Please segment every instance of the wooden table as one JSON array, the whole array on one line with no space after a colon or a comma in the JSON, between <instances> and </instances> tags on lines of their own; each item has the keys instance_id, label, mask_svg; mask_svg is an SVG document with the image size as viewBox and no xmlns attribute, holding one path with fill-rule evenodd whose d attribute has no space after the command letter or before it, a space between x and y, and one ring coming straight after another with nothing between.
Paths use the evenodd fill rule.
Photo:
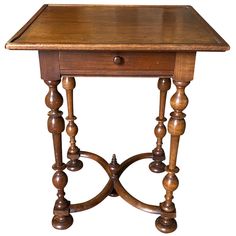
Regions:
<instances>
[{"instance_id":1,"label":"wooden table","mask_svg":"<svg viewBox=\"0 0 236 236\"><path fill-rule=\"evenodd\" d=\"M44 5L16 35L12 37L6 45L7 49L28 50L39 50L41 77L49 88L45 101L49 109L48 130L52 133L55 156L53 183L58 191L57 198L54 208L53 226L57 229L65 229L71 226L73 222L72 213L86 210L95 206L105 199L108 195L113 196L119 196L135 207L150 213L160 214L156 221L156 226L161 232L168 233L174 231L177 226L176 219L176 210L173 200L173 192L178 188L178 179L176 174L179 170L176 164L180 136L185 132L185 115L182 111L188 106L188 99L185 93L185 89L193 78L196 53L198 51L225 51L229 49L228 45L204 20L191 6L122 6L90 5ZM78 131L73 110L73 90L75 86L75 76L146 76L159 77L158 86L160 93L160 104L155 131L157 142L154 151L136 155L119 164L114 155L110 164L103 158L96 154L80 150L76 144L75 138ZM125 169L135 162L147 158L152 158L149 169L155 173L166 171L166 175L163 180L163 185L166 191L164 201L158 206L144 203L133 197L122 185L119 178ZM65 197L64 189L68 181L64 168L72 171L78 171L84 166L80 158L89 158L99 163L109 175L109 181L98 195L84 203L72 204ZM162 147L162 141L166 133L165 118L166 95L171 86L171 77L177 90L171 98L170 103L173 109L168 124L168 131L171 137L169 164L164 165L165 153ZM57 89L62 77L62 87L66 90L68 113L66 131L70 139L70 144L67 154L69 160L67 164L63 164L61 135L65 127L61 111L59 110L63 103L63 98Z\"/></svg>"}]
</instances>

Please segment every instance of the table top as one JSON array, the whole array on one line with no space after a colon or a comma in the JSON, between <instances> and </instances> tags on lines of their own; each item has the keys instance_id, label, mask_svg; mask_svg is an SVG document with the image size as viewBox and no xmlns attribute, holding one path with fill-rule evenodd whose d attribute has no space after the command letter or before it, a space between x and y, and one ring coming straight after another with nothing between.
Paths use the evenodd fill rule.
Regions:
<instances>
[{"instance_id":1,"label":"table top","mask_svg":"<svg viewBox=\"0 0 236 236\"><path fill-rule=\"evenodd\" d=\"M133 50L182 51L225 51L229 49L229 45L214 30L191 6L144 6L138 5L134 6L124 5L44 5L29 21L24 27L10 39L6 45L7 49L32 50Z\"/></svg>"}]
</instances>

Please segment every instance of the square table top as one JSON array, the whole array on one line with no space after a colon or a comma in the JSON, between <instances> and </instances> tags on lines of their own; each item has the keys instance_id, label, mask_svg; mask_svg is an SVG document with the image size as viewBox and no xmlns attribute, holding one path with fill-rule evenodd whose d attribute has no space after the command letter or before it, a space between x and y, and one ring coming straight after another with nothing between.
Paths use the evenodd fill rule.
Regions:
<instances>
[{"instance_id":1,"label":"square table top","mask_svg":"<svg viewBox=\"0 0 236 236\"><path fill-rule=\"evenodd\" d=\"M37 13L10 39L6 45L7 49L32 50L123 50L130 51L146 50L169 51L225 51L229 49L229 46L215 30L190 6L152 6L148 5L144 6L138 5L134 6L126 5L43 5Z\"/></svg>"}]
</instances>

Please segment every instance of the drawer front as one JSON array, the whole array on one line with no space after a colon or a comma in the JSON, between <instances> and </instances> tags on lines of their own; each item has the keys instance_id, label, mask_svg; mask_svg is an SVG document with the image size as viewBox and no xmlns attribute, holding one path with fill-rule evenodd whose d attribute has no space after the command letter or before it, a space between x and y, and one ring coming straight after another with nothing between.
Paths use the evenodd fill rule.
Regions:
<instances>
[{"instance_id":1,"label":"drawer front","mask_svg":"<svg viewBox=\"0 0 236 236\"><path fill-rule=\"evenodd\" d=\"M149 52L106 52L76 51L61 51L59 56L60 60L60 69L62 74L67 75L96 75L127 76L169 76L173 75L175 60L175 53Z\"/></svg>"}]
</instances>

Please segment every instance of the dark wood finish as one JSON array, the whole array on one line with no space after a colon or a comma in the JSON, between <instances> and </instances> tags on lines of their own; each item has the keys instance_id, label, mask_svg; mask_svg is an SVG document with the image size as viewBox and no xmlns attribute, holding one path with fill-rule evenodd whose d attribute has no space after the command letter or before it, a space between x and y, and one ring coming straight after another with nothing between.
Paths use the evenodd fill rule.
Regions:
<instances>
[{"instance_id":1,"label":"dark wood finish","mask_svg":"<svg viewBox=\"0 0 236 236\"><path fill-rule=\"evenodd\" d=\"M73 222L73 218L69 213L70 202L64 197L65 195L64 189L66 185L68 180L67 176L63 170L65 169L65 165L62 159L62 147L61 134L64 130L64 120L62 117L62 113L59 109L63 103L63 99L61 95L57 90L57 86L61 81L54 81L46 80L45 83L49 86L49 91L45 99L46 106L51 109L49 113L48 124L48 132L52 133L53 139L55 158L55 163L52 168L57 171L55 173L53 176L53 185L57 188L58 192L57 194L58 198L55 203L54 210L54 216L52 220L52 225L57 229L66 229L71 226Z\"/></svg>"},{"instance_id":2,"label":"dark wood finish","mask_svg":"<svg viewBox=\"0 0 236 236\"><path fill-rule=\"evenodd\" d=\"M162 141L164 137L166 134L166 128L164 124L165 120L166 122L165 113L166 98L167 92L171 86L171 82L170 78L160 78L158 81L158 88L160 91L160 97L159 112L159 116L155 119L159 122L155 128L154 132L156 136L157 140L156 147L153 151L153 160L154 160L149 166L150 170L155 173L159 173L164 172L165 168L165 164L163 162L165 159L165 153L162 147Z\"/></svg>"},{"instance_id":3,"label":"dark wood finish","mask_svg":"<svg viewBox=\"0 0 236 236\"><path fill-rule=\"evenodd\" d=\"M68 122L66 129L67 134L70 138L70 146L67 153L67 157L71 160L67 163L67 169L71 171L76 171L80 170L83 166L83 164L81 160L79 160L80 154L80 150L76 145L76 141L75 136L76 136L78 132L78 128L74 121L76 120L76 116L74 116L73 105L73 89L74 89L76 85L75 78L73 77L63 77L62 82L63 87L66 91L67 102L68 114L67 118Z\"/></svg>"},{"instance_id":4,"label":"dark wood finish","mask_svg":"<svg viewBox=\"0 0 236 236\"><path fill-rule=\"evenodd\" d=\"M40 15L48 6L47 4L44 4L32 17L16 34L7 42L6 47L7 49L8 47L9 46L11 42L13 42L19 38L31 25Z\"/></svg>"},{"instance_id":5,"label":"dark wood finish","mask_svg":"<svg viewBox=\"0 0 236 236\"><path fill-rule=\"evenodd\" d=\"M173 192L177 189L179 182L177 176L174 174L179 171L176 165L177 155L179 143L180 136L184 133L185 129L185 123L183 110L187 107L188 103L188 99L185 93L185 88L190 82L177 81L173 81L177 89L175 94L171 97L171 107L175 110L171 113L171 117L168 123L168 131L171 135L170 152L169 166L167 168L167 174L163 180L163 185L166 191L165 200L161 205L161 209L165 212L175 212L175 206L173 202L172 203L173 197ZM170 218L162 215L156 219L156 226L161 232L168 233L173 232L177 228L177 224L175 218Z\"/></svg>"},{"instance_id":6,"label":"dark wood finish","mask_svg":"<svg viewBox=\"0 0 236 236\"><path fill-rule=\"evenodd\" d=\"M108 6L100 5L47 5L41 11L15 37L7 43L6 48L11 49L52 50L125 50L131 51L140 50L153 50L176 51L182 50L187 51L224 51L229 49L228 45L204 20L191 6L121 6L112 5Z\"/></svg>"},{"instance_id":7,"label":"dark wood finish","mask_svg":"<svg viewBox=\"0 0 236 236\"><path fill-rule=\"evenodd\" d=\"M110 179L106 185L102 190L101 192L91 199L85 202L75 204L71 204L70 207L70 212L73 213L87 210L92 208L99 204L108 196L111 191L111 190L113 187L113 181Z\"/></svg>"},{"instance_id":8,"label":"dark wood finish","mask_svg":"<svg viewBox=\"0 0 236 236\"><path fill-rule=\"evenodd\" d=\"M103 158L96 154L89 152L81 151L81 157L88 158L93 160L100 164L107 173L110 178L107 184L99 194L93 198L83 203L71 204L70 209L71 212L76 212L86 210L91 208L95 206L104 200L110 193L113 189L121 197L131 205L143 211L155 214L160 214L161 212L165 216L171 217L175 217L175 213L162 212L159 206L152 205L144 203L131 195L122 185L119 180L119 178L122 174L129 166L138 161L143 159L152 158L152 153L144 153L133 156L124 161L121 165L118 164L114 155L112 159L111 164L108 164Z\"/></svg>"},{"instance_id":9,"label":"dark wood finish","mask_svg":"<svg viewBox=\"0 0 236 236\"><path fill-rule=\"evenodd\" d=\"M174 74L174 79L177 81L189 81L193 80L194 70L195 62L196 52L189 53L183 52L177 52L176 55L175 65Z\"/></svg>"},{"instance_id":10,"label":"dark wood finish","mask_svg":"<svg viewBox=\"0 0 236 236\"><path fill-rule=\"evenodd\" d=\"M172 76L174 72L175 58L175 53L164 53L142 52L103 52L105 51L96 52L82 51L84 52L68 51L60 51L60 65L61 73L67 75L108 75L123 76L128 75L150 76L167 75ZM121 61L120 63L114 63L114 58L119 57Z\"/></svg>"},{"instance_id":11,"label":"dark wood finish","mask_svg":"<svg viewBox=\"0 0 236 236\"><path fill-rule=\"evenodd\" d=\"M116 155L114 154L113 153L112 159L110 165L109 163L111 174L112 174L112 178L114 179L118 177L118 175L117 177L118 171L120 167L120 166L117 161ZM120 196L119 195L116 191L114 187L113 188L110 193L109 196L114 197Z\"/></svg>"},{"instance_id":12,"label":"dark wood finish","mask_svg":"<svg viewBox=\"0 0 236 236\"><path fill-rule=\"evenodd\" d=\"M113 59L114 64L119 65L125 64L124 63L124 58L120 56L115 56Z\"/></svg>"},{"instance_id":13,"label":"dark wood finish","mask_svg":"<svg viewBox=\"0 0 236 236\"><path fill-rule=\"evenodd\" d=\"M49 81L57 80L55 81L60 80L61 75L60 74L59 55L60 54L56 51L39 51L39 58L40 64L41 78L44 80L51 80Z\"/></svg>"},{"instance_id":14,"label":"dark wood finish","mask_svg":"<svg viewBox=\"0 0 236 236\"><path fill-rule=\"evenodd\" d=\"M156 220L156 226L161 232L168 233L172 232L177 228L175 206L173 202L173 192L178 188L178 179L176 175L179 169L176 165L180 136L185 132L185 123L183 110L187 107L188 99L185 93L185 88L193 79L196 51L224 51L229 49L229 45L217 34L191 6L141 6L89 5L44 5L22 29L6 43L6 49L22 49L39 50L41 77L50 88L45 101L49 109L48 130L52 133L55 157L53 183L58 191L58 198L55 203L52 224L57 229L66 229L72 225L73 219L70 213L89 209L100 203L108 196L120 196L131 205L144 211L160 215ZM76 86L74 77L79 75L107 76L160 76L158 87L160 91L160 103L158 123L155 129L157 140L156 148L150 153L139 154L129 158L119 165L114 155L110 164L100 156L90 152L80 151L76 144L75 138L78 131L73 110L73 90ZM61 136L65 126L60 109L63 99L57 88L63 76L63 86L66 91L68 111L68 124L66 129L70 139L70 146L68 150L68 156L70 160L67 164L67 168L72 171L79 170L82 166L81 157L92 159L102 166L108 175L109 179L102 191L93 198L83 203L71 204L65 197L64 189L68 181L67 175L63 171L66 167L62 159L62 143ZM158 206L144 203L131 195L122 185L119 179L122 174L132 163L146 158L154 158L149 168L154 172L161 172L165 169L167 173L163 181L163 185L166 191L165 200ZM168 124L168 131L171 137L169 165L165 167L162 162L165 158L162 141L166 133L164 122L166 95L171 83L170 78L172 77L177 90L171 99L172 112Z\"/></svg>"},{"instance_id":15,"label":"dark wood finish","mask_svg":"<svg viewBox=\"0 0 236 236\"><path fill-rule=\"evenodd\" d=\"M121 197L131 205L143 211L154 214L161 214L166 217L175 218L176 216L175 212L165 212L161 210L160 206L152 205L143 202L137 199L130 194L122 185L119 180L119 178L122 174L129 166L138 161L149 158L152 158L152 153L144 153L133 156L125 160L122 164L118 165L113 156L112 161L112 165L107 163L107 161L100 156L91 152L81 151L81 157L90 159L99 163L107 173L109 177L109 180L101 192L91 199L85 202L70 205L70 213L78 212L90 209L90 208L94 207L103 201L110 193L114 189L119 195ZM66 210L60 212L67 212Z\"/></svg>"}]
</instances>

